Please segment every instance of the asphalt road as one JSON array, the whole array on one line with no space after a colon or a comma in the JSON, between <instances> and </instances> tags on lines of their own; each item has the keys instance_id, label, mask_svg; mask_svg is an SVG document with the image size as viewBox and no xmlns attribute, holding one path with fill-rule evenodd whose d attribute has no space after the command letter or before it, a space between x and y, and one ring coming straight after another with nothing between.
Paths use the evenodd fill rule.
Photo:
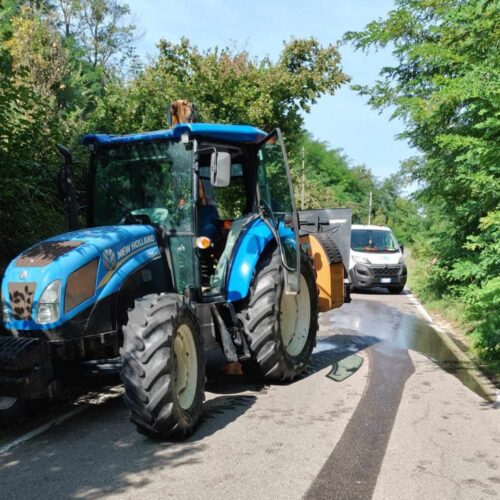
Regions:
<instances>
[{"instance_id":1,"label":"asphalt road","mask_svg":"<svg viewBox=\"0 0 500 500\"><path fill-rule=\"evenodd\" d=\"M353 302L321 317L318 343L307 375L292 384L267 387L252 382L241 376L224 374L216 363L209 372L204 422L194 436L184 442L153 442L137 434L127 419L127 413L119 397L91 397L89 409L0 456L0 499L63 498L136 498L361 499L473 499L500 496L500 408L486 402L466 367L458 363L437 335L422 318L408 295L393 296L382 292L353 295ZM0 434L0 446L16 436L16 428L11 435Z\"/></svg>"}]
</instances>

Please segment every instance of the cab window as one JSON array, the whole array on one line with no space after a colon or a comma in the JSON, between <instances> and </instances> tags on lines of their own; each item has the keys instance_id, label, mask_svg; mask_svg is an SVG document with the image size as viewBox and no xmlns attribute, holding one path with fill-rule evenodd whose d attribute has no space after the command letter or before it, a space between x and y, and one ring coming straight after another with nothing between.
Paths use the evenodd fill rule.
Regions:
<instances>
[{"instance_id":1,"label":"cab window","mask_svg":"<svg viewBox=\"0 0 500 500\"><path fill-rule=\"evenodd\" d=\"M246 196L242 165L234 163L231 167L231 180L229 186L217 188L211 185L209 175L209 167L202 166L200 169L200 178L201 182L200 197L202 203L216 206L219 218L224 219L236 219L242 215L246 204Z\"/></svg>"}]
</instances>

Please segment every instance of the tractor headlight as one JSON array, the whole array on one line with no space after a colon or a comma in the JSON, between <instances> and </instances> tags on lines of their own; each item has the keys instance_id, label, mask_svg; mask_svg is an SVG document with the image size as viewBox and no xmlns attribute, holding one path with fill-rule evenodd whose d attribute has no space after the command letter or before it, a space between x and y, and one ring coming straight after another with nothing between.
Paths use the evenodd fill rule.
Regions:
<instances>
[{"instance_id":1,"label":"tractor headlight","mask_svg":"<svg viewBox=\"0 0 500 500\"><path fill-rule=\"evenodd\" d=\"M58 320L60 315L60 289L61 281L57 280L51 283L46 287L41 296L38 304L36 322L40 324L45 324L54 322Z\"/></svg>"},{"instance_id":2,"label":"tractor headlight","mask_svg":"<svg viewBox=\"0 0 500 500\"><path fill-rule=\"evenodd\" d=\"M6 323L10 321L10 316L9 309L7 304L4 300L0 292L0 303L2 311L2 317L3 323Z\"/></svg>"}]
</instances>

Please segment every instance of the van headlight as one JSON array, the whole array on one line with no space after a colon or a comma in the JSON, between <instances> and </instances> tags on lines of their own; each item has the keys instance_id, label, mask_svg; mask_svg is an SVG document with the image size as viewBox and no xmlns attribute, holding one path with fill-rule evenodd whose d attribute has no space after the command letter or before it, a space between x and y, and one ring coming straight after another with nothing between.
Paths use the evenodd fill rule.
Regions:
<instances>
[{"instance_id":1,"label":"van headlight","mask_svg":"<svg viewBox=\"0 0 500 500\"><path fill-rule=\"evenodd\" d=\"M398 261L398 265L399 263L400 265L405 263L405 257L402 255L401 255Z\"/></svg>"},{"instance_id":2,"label":"van headlight","mask_svg":"<svg viewBox=\"0 0 500 500\"><path fill-rule=\"evenodd\" d=\"M52 323L58 320L60 315L60 289L61 281L57 279L48 285L43 292L38 303L36 321L39 324L43 324Z\"/></svg>"},{"instance_id":3,"label":"van headlight","mask_svg":"<svg viewBox=\"0 0 500 500\"><path fill-rule=\"evenodd\" d=\"M352 260L357 263L370 264L371 264L370 260L368 258L354 255L352 255Z\"/></svg>"}]
</instances>

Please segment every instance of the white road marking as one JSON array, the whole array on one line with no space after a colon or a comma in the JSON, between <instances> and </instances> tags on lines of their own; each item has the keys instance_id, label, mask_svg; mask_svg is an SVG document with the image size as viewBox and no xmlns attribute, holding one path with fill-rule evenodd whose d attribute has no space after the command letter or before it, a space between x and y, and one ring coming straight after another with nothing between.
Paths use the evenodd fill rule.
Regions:
<instances>
[{"instance_id":1,"label":"white road marking","mask_svg":"<svg viewBox=\"0 0 500 500\"><path fill-rule=\"evenodd\" d=\"M408 295L412 304L414 305L424 318L427 321L436 329L437 329L441 330L438 325L435 324L433 319L427 311L415 296L411 293L408 294Z\"/></svg>"},{"instance_id":2,"label":"white road marking","mask_svg":"<svg viewBox=\"0 0 500 500\"><path fill-rule=\"evenodd\" d=\"M109 387L106 391L93 395L90 393L82 396L75 401L77 403L81 403L76 408L51 420L28 432L22 435L10 442L0 447L0 455L4 454L16 447L36 437L50 429L61 424L89 408L97 404L101 404L111 399L122 396L124 391L121 385Z\"/></svg>"},{"instance_id":3,"label":"white road marking","mask_svg":"<svg viewBox=\"0 0 500 500\"><path fill-rule=\"evenodd\" d=\"M85 405L76 408L67 413L55 418L48 422L30 431L10 442L0 447L0 456L6 453L19 445L24 443L38 436L53 427L59 425L69 419L89 408L90 405Z\"/></svg>"}]
</instances>

